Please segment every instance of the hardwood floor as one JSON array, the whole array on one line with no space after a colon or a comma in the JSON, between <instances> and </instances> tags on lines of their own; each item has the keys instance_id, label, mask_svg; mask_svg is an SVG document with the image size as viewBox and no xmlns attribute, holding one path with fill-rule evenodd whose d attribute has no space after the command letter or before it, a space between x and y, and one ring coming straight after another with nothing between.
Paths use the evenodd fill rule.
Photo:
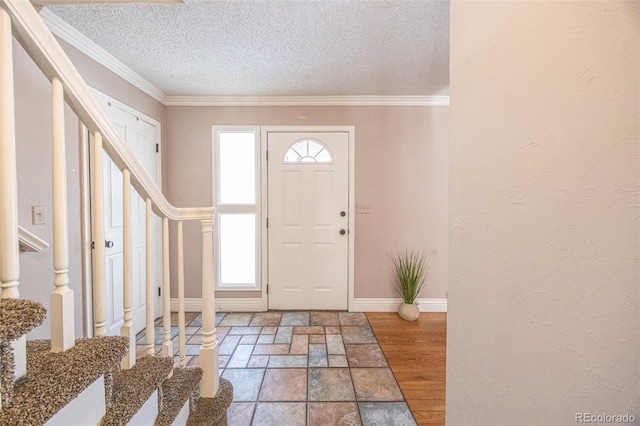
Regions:
<instances>
[{"instance_id":1,"label":"hardwood floor","mask_svg":"<svg viewBox=\"0 0 640 426\"><path fill-rule=\"evenodd\" d=\"M419 425L444 425L445 420L446 342L446 313L427 313L423 312L418 320L414 322L403 321L396 313L366 313L377 338L411 410Z\"/></svg>"}]
</instances>

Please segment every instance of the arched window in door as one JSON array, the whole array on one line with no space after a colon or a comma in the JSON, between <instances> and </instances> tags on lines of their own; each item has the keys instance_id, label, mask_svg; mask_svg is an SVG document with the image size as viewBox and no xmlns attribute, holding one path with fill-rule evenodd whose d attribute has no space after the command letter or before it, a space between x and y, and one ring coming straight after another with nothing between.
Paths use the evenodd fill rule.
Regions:
<instances>
[{"instance_id":1,"label":"arched window in door","mask_svg":"<svg viewBox=\"0 0 640 426\"><path fill-rule=\"evenodd\" d=\"M312 139L303 139L296 142L285 152L284 163L329 163L333 162L332 156L327 147L319 141Z\"/></svg>"}]
</instances>

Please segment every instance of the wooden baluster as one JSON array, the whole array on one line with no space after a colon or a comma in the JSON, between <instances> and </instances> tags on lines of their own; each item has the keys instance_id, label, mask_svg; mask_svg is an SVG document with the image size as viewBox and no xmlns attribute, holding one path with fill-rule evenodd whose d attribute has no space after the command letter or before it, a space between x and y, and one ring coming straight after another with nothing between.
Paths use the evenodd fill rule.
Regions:
<instances>
[{"instance_id":1,"label":"wooden baluster","mask_svg":"<svg viewBox=\"0 0 640 426\"><path fill-rule=\"evenodd\" d=\"M127 354L123 359L121 363L121 368L126 370L134 366L136 358L136 337L134 332L133 315L133 289L132 266L132 238L131 215L131 194L130 171L124 168L123 173L123 310L124 314L123 317L124 322L121 328L121 336L128 338L129 344L129 350Z\"/></svg>"},{"instance_id":2,"label":"wooden baluster","mask_svg":"<svg viewBox=\"0 0 640 426\"><path fill-rule=\"evenodd\" d=\"M0 7L0 103L0 229L0 285L1 289L0 298L19 298L19 260L18 227L17 180L15 127L15 114L13 72L11 20L6 11Z\"/></svg>"},{"instance_id":3,"label":"wooden baluster","mask_svg":"<svg viewBox=\"0 0 640 426\"><path fill-rule=\"evenodd\" d=\"M168 218L164 217L162 220L162 239L163 281L162 291L163 311L163 338L162 355L173 357L173 344L171 338L171 319L170 296L170 287L169 242L169 229Z\"/></svg>"},{"instance_id":4,"label":"wooden baluster","mask_svg":"<svg viewBox=\"0 0 640 426\"><path fill-rule=\"evenodd\" d=\"M92 154L92 169L91 174L93 215L92 220L92 245L93 249L92 258L93 281L92 286L93 296L94 336L98 337L106 335L106 305L105 264L105 244L104 221L103 192L103 159L102 134L96 131L93 134L92 143L93 147Z\"/></svg>"},{"instance_id":5,"label":"wooden baluster","mask_svg":"<svg viewBox=\"0 0 640 426\"><path fill-rule=\"evenodd\" d=\"M147 198L145 202L146 208L146 263L145 267L146 285L146 355L154 355L154 343L155 337L154 322L155 318L154 309L155 289L153 283L153 270L152 272L153 260L152 233L153 232L152 213L152 205L151 200Z\"/></svg>"},{"instance_id":6,"label":"wooden baluster","mask_svg":"<svg viewBox=\"0 0 640 426\"><path fill-rule=\"evenodd\" d=\"M64 351L74 346L75 342L74 299L73 291L68 287L69 279L68 274L69 266L68 231L67 200L66 153L65 145L64 118L64 89L60 80L54 77L52 81L53 153L52 179L53 189L53 247L54 279L55 291L50 295L51 337L51 351L56 352Z\"/></svg>"},{"instance_id":7,"label":"wooden baluster","mask_svg":"<svg viewBox=\"0 0 640 426\"><path fill-rule=\"evenodd\" d=\"M184 259L183 236L183 225L182 221L178 221L177 226L178 260L177 269L178 267L178 315L179 337L179 359L180 357L179 365L183 368L186 364L186 335L185 312L184 289Z\"/></svg>"},{"instance_id":8,"label":"wooden baluster","mask_svg":"<svg viewBox=\"0 0 640 426\"><path fill-rule=\"evenodd\" d=\"M19 298L19 271L18 211L17 190L17 169L15 127L15 113L13 71L12 37L11 20L4 8L0 7L0 298ZM14 352L14 370L16 379L26 374L26 336L12 342ZM0 395L0 409L3 402Z\"/></svg>"},{"instance_id":9,"label":"wooden baluster","mask_svg":"<svg viewBox=\"0 0 640 426\"><path fill-rule=\"evenodd\" d=\"M213 219L201 220L202 232L202 302L203 336L202 345L199 352L199 359L200 365L203 370L203 377L201 383L201 396L211 398L215 397L219 383L219 360L218 356L219 348L215 333L215 299L213 273L213 242L212 238L213 228Z\"/></svg>"}]
</instances>

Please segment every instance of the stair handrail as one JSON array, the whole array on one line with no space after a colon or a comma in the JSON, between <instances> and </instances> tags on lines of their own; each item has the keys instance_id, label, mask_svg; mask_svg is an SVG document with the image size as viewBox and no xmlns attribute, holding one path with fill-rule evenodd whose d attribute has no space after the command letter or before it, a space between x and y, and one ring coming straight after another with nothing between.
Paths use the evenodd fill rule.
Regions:
<instances>
[{"instance_id":1,"label":"stair handrail","mask_svg":"<svg viewBox=\"0 0 640 426\"><path fill-rule=\"evenodd\" d=\"M82 77L30 2L26 0L0 0L0 6L3 10L5 31L9 20L12 34L52 84L54 125L53 138L54 163L53 184L63 195L57 201L62 214L57 214L58 218L66 217L66 175L64 171L64 105L65 101L93 136L94 177L92 184L97 192L101 186L101 157L103 149L115 165L123 171L123 182L133 187L146 202L146 269L150 270L152 261L151 246L151 218L152 212L163 219L163 259L168 266L168 233L168 219L178 223L178 241L182 241L182 220L199 220L202 228L202 297L204 301L202 311L203 337L199 355L203 373L200 389L200 396L213 398L217 393L219 382L218 344L215 333L215 298L213 272L213 252L212 239L215 207L200 207L178 208L169 203L141 163L120 136ZM54 266L56 290L52 294L57 306L52 312L52 351L61 351L73 346L73 309L62 309L67 305L73 307L73 294L68 285L68 256L66 220L60 219L60 226L54 226ZM105 334L106 314L104 307L94 305L94 327L97 337ZM97 243L92 260L92 267L97 276L104 277L104 247ZM154 319L151 310L147 308L147 355L154 354ZM18 297L17 280L9 276L3 283L3 297ZM169 316L165 314L163 321L165 340L163 355L172 355ZM179 275L179 308L180 328L184 329L184 302L183 297L184 277ZM101 213L97 213L92 224L96 241L102 241L104 236ZM151 274L146 274L146 305L153 305L155 291L151 284ZM131 312L130 297L131 288L125 282L125 325ZM169 274L165 274L163 285L165 312L169 310ZM106 300L104 285L94 281L94 300ZM6 191L10 196L12 209L15 205L15 185ZM12 259L11 268L18 268L17 257L10 253L3 257ZM2 88L12 96L12 81L6 81ZM100 195L93 199L97 211L102 212ZM10 107L3 116L13 129ZM26 360L23 340L18 359ZM135 336L128 334L132 350L135 345ZM184 345L181 345L180 364L184 362ZM59 334L54 348L53 333ZM56 244L56 234L61 243Z\"/></svg>"},{"instance_id":2,"label":"stair handrail","mask_svg":"<svg viewBox=\"0 0 640 426\"><path fill-rule=\"evenodd\" d=\"M195 220L212 219L215 213L215 207L197 207L179 208L172 205L161 192L142 164L126 145L95 98L89 87L29 1L0 0L0 5L5 7L12 19L13 34L48 79L58 78L63 83L66 102L90 132L99 132L102 136L104 149L114 163L121 169L128 169L131 173L131 184L143 199L151 199L153 211L158 215L173 220Z\"/></svg>"}]
</instances>

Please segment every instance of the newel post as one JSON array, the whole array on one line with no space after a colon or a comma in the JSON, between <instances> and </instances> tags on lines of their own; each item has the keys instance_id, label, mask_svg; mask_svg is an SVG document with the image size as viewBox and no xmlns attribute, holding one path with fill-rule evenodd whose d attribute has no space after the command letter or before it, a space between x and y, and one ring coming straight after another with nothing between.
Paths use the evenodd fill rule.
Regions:
<instances>
[{"instance_id":1,"label":"newel post","mask_svg":"<svg viewBox=\"0 0 640 426\"><path fill-rule=\"evenodd\" d=\"M219 348L215 333L215 300L213 270L213 219L201 220L202 232L202 311L203 336L202 345L199 354L199 359L200 365L203 370L203 376L201 384L201 397L214 398L219 386L219 360L218 356Z\"/></svg>"}]
</instances>

